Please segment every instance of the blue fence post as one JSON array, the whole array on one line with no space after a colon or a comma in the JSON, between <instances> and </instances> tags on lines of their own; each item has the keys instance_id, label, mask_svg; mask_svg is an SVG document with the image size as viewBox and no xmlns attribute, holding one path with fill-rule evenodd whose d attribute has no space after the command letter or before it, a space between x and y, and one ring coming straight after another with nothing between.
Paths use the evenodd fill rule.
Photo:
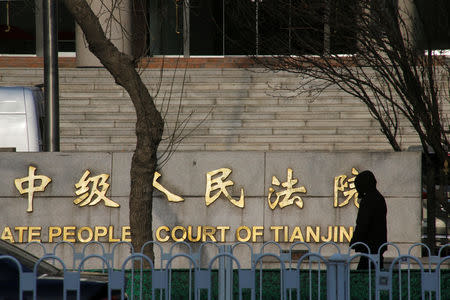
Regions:
<instances>
[{"instance_id":1,"label":"blue fence post","mask_svg":"<svg viewBox=\"0 0 450 300\"><path fill-rule=\"evenodd\" d=\"M229 258L225 256L219 257L218 282L218 300L232 300L232 291L233 287L232 283L233 279L233 261ZM227 253L231 255L231 245L222 245L219 249L220 253Z\"/></svg>"},{"instance_id":2,"label":"blue fence post","mask_svg":"<svg viewBox=\"0 0 450 300\"><path fill-rule=\"evenodd\" d=\"M217 247L219 254L209 261L208 270L201 269L201 251L196 255L180 254L174 255L163 253L161 248L161 257L167 255L167 265L161 270L155 269L152 261L141 253L132 253L123 263L121 271L115 271L112 267L114 248L110 256L104 252L100 255L91 255L84 257L84 251L80 252L83 258L76 269L72 271L67 270L63 260L54 255L45 255L34 264L33 272L23 272L21 263L11 256L0 255L0 260L11 260L17 267L19 274L18 299L22 299L25 292L30 293L34 299L39 298L37 284L40 279L37 270L42 260L58 260L62 266L63 276L56 277L63 277L63 300L69 292L76 293L75 297L80 298L80 290L81 272L86 261L92 258L100 259L108 271L108 293L110 297L112 291L120 291L123 297L125 293L125 278L127 262L136 260L141 261L145 258L151 267L152 300L155 296L155 290L159 290L159 299L171 300L172 261L182 257L189 260L189 283L183 289L184 296L198 300L207 289L209 300L212 296L211 276L213 265L214 271L218 269L219 300L233 300L233 277L238 275L238 283L239 299L242 299L242 292L245 288L250 290L250 298L254 300L257 287L260 291L259 298L265 298L262 283L262 262L265 257L272 257L280 263L280 299L289 299L305 297L313 298L313 280L316 276L312 264L317 263L317 298L314 294L314 299L323 299L323 280L320 272L325 270L319 266L321 262L326 265L327 300L351 300L350 271L350 262L357 257L367 257L372 263L377 263L378 255L370 255L362 253L354 255L336 253L327 260L318 253L306 253L297 260L297 267L293 269L290 261L288 270L285 266L288 257L272 253L253 253L253 249L248 243L240 243L232 245L221 245ZM379 299L381 291L388 291L390 299L395 292L400 298L404 297L411 298L411 279L409 272L411 265L410 260L414 260L420 270L422 299L441 299L441 283L446 292L447 286L441 282L441 268L445 267L444 263L450 260L450 256L444 257L439 256L431 257L427 271L419 258L411 255L399 255L391 263L388 271L384 271L378 265L375 269L375 299ZM241 263L233 254L233 247L242 244L249 246L252 262L250 270L241 270ZM367 298L373 299L371 284L373 274L369 270L369 280ZM143 264L141 264L140 295L142 300L144 287L142 272ZM398 284L393 281L393 275L396 270L398 265ZM255 277L257 265L261 266L259 277L259 282ZM408 273L403 272L402 263L408 265ZM194 291L193 293L191 276L194 271ZM299 279L309 276L309 282ZM300 272L303 264L307 272ZM131 284L134 282L134 274L132 270ZM436 270L431 269L431 264L436 264ZM131 299L135 296L132 288ZM404 293L407 284L408 294ZM403 279L408 274L407 281ZM236 273L232 273L235 267Z\"/></svg>"},{"instance_id":3,"label":"blue fence post","mask_svg":"<svg viewBox=\"0 0 450 300\"><path fill-rule=\"evenodd\" d=\"M226 290L225 283L226 278L225 271L225 257L221 256L218 260L219 264L218 273L218 299L221 300L225 300L225 288ZM219 248L219 253L224 253L225 251L225 247L226 246L222 245Z\"/></svg>"},{"instance_id":4,"label":"blue fence post","mask_svg":"<svg viewBox=\"0 0 450 300\"><path fill-rule=\"evenodd\" d=\"M327 267L327 300L347 300L348 278L347 276L348 272L348 267L349 267L347 262L348 256L339 254L333 254L329 259Z\"/></svg>"},{"instance_id":5,"label":"blue fence post","mask_svg":"<svg viewBox=\"0 0 450 300\"><path fill-rule=\"evenodd\" d=\"M226 295L225 299L228 300L232 300L233 298L233 260L227 257L225 260L225 283L226 281L225 287ZM230 254L231 256L231 245L225 245L225 252Z\"/></svg>"}]
</instances>

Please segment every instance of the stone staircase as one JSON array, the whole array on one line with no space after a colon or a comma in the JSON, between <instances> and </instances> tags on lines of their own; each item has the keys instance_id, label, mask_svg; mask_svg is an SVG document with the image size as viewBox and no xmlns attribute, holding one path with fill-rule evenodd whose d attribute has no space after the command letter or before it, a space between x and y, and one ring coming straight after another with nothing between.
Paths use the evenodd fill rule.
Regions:
<instances>
[{"instance_id":1,"label":"stone staircase","mask_svg":"<svg viewBox=\"0 0 450 300\"><path fill-rule=\"evenodd\" d=\"M168 138L179 126L184 127L183 138L178 144L178 149L188 151L220 150L299 151L391 151L391 147L364 105L354 98L332 87L315 97L297 93L299 80L294 74L265 72L259 69L196 69L167 69L163 72L157 69L141 69L142 76L166 122L165 137L160 149L164 149L170 143ZM61 151L133 151L135 144L135 116L134 109L126 91L117 85L106 70L99 68L61 68L59 72L60 78L60 111ZM0 68L0 85L34 85L43 83L43 68ZM420 144L419 139L409 126L401 128L403 149Z\"/></svg>"}]
</instances>

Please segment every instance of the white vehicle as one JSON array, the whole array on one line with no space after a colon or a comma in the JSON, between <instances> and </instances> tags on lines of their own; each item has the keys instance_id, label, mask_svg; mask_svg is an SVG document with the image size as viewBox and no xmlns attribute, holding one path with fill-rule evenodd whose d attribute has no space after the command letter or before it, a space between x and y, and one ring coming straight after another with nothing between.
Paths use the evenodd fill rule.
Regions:
<instances>
[{"instance_id":1,"label":"white vehicle","mask_svg":"<svg viewBox=\"0 0 450 300\"><path fill-rule=\"evenodd\" d=\"M44 99L42 91L37 87L0 87L0 148L12 148L19 152L35 152L42 151L42 139L40 123L40 119L43 115L43 103Z\"/></svg>"}]
</instances>

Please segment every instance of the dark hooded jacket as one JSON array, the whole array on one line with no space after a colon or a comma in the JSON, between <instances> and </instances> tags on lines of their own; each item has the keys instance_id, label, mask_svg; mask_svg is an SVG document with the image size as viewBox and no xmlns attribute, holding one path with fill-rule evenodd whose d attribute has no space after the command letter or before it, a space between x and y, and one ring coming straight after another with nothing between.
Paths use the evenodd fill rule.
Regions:
<instances>
[{"instance_id":1,"label":"dark hooded jacket","mask_svg":"<svg viewBox=\"0 0 450 300\"><path fill-rule=\"evenodd\" d=\"M387 226L386 219L387 209L385 199L377 189L375 176L369 171L362 171L355 179L355 186L360 199L360 205L357 216L356 225L350 244L351 245L357 242L363 242L369 246L371 254L376 254L381 245L387 242ZM366 247L357 244L353 249L358 252L367 252ZM380 253L384 253L387 248L385 245Z\"/></svg>"}]
</instances>

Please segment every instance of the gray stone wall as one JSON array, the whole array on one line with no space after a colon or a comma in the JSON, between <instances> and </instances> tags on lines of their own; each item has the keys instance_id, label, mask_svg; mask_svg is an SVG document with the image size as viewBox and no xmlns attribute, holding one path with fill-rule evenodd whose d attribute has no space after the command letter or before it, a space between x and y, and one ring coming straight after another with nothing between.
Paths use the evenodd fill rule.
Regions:
<instances>
[{"instance_id":1,"label":"gray stone wall","mask_svg":"<svg viewBox=\"0 0 450 300\"><path fill-rule=\"evenodd\" d=\"M349 237L340 232L350 233L355 223L357 209L352 198L346 206L334 207L335 177L341 175L347 176L345 182L354 176L352 168L357 171L372 170L377 178L379 191L385 196L388 208L388 240L399 245L402 254L412 244L420 241L421 224L420 153L414 152L392 153L265 152L253 151L181 151L176 153L160 171L161 177L156 181L166 190L184 199L178 202L170 202L164 192L155 191L153 222L154 235L160 229L155 239L160 241L167 252L174 240L196 240L198 227L205 241L214 240L228 244L247 239L257 245L276 239L275 232L278 232L278 241L287 249L292 242L308 241L313 251L317 251L320 244L331 238L343 251L347 250ZM48 251L58 242L65 240L76 242L77 251L81 251L87 241L96 240L102 242L107 252L111 252L111 242L130 239L127 233L128 217L129 172L131 153L0 153L0 194L2 238L23 245L27 242L37 240L45 243ZM42 184L40 179L21 185L28 193L20 194L14 180L23 178L28 179L30 166L35 167L34 176L44 175L52 180L43 190L34 192L32 213L27 211L29 190ZM110 175L104 183L109 185L104 196L121 207L108 207L103 199L94 197L83 206L73 201L84 193L88 194L95 190L102 191L102 181L93 182L88 180L103 174ZM72 262L70 252L66 249L60 253L67 261ZM235 205L240 198L242 188L244 207ZM338 193L338 205L345 201L344 194ZM288 205L280 208L287 190ZM128 249L122 247L117 254L126 255ZM325 255L332 253L334 249L328 248L321 252ZM214 171L227 169L231 172L226 174ZM301 208L297 205L299 199L294 197L300 197L303 204ZM386 256L395 256L392 247ZM193 243L193 248L198 250L199 243ZM87 189L81 192L83 180ZM276 200L277 193L281 194L277 205ZM91 172L82 180L87 169ZM189 225L193 233L188 237ZM235 234L242 227L239 238ZM313 234L320 234L317 241ZM208 183L208 172L212 177ZM269 198L271 187L274 191ZM51 234L53 241L48 244ZM280 181L277 185L274 176Z\"/></svg>"}]
</instances>

